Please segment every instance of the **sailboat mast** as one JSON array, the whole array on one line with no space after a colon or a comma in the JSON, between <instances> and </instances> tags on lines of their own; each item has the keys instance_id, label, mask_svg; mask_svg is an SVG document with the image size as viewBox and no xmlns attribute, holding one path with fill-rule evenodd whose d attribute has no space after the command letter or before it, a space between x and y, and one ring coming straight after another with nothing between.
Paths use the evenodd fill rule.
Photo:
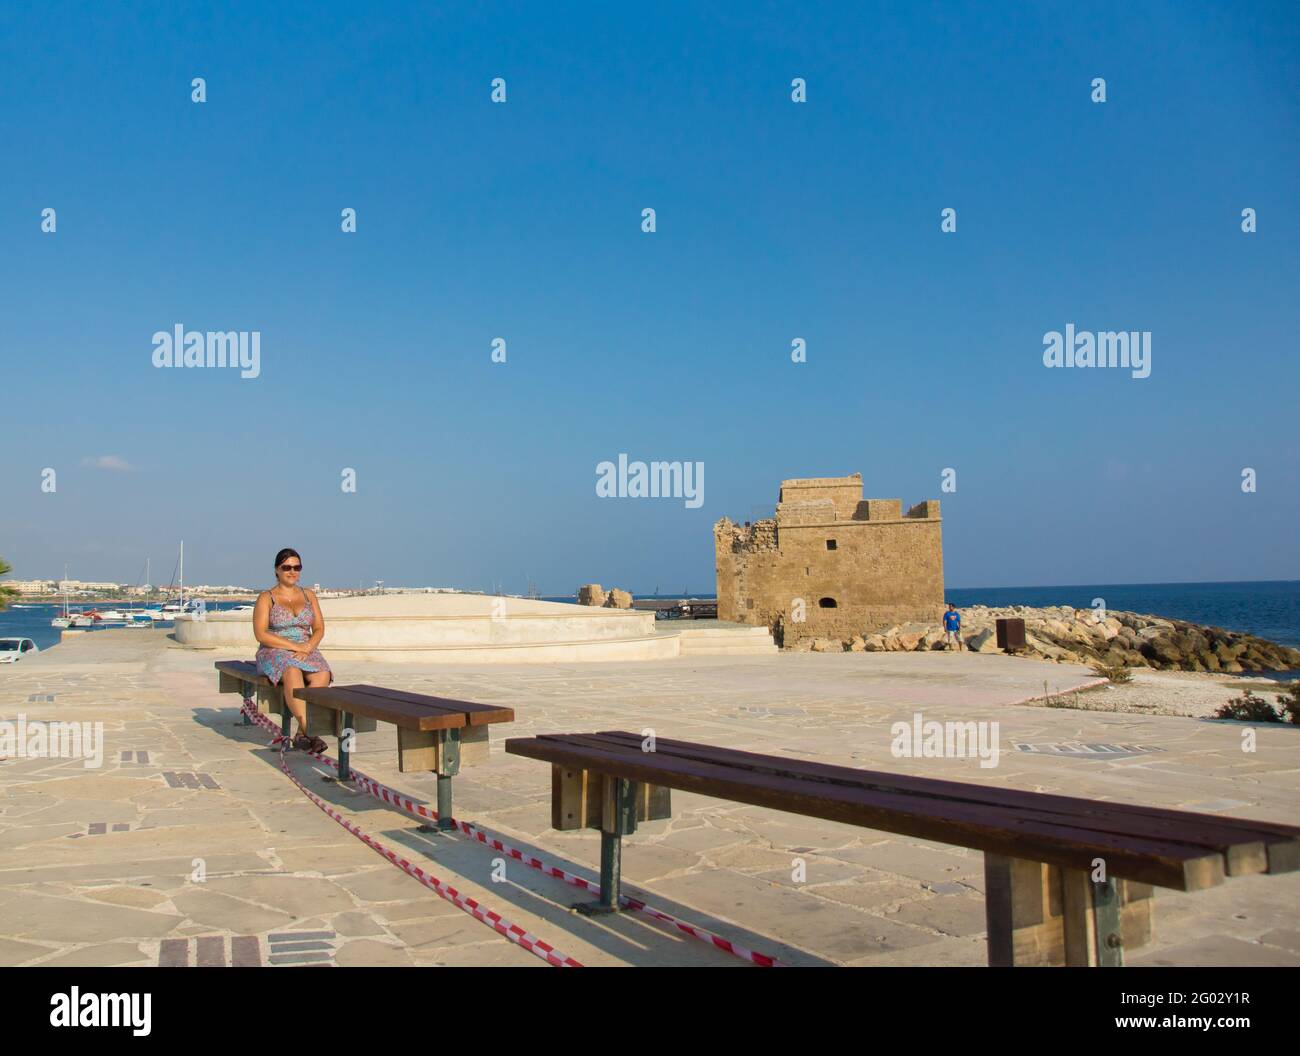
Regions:
<instances>
[{"instance_id":1,"label":"sailboat mast","mask_svg":"<svg viewBox=\"0 0 1300 1056\"><path fill-rule=\"evenodd\" d=\"M184 545L182 540L180 544L179 575L180 603L180 613L183 614L184 610Z\"/></svg>"}]
</instances>

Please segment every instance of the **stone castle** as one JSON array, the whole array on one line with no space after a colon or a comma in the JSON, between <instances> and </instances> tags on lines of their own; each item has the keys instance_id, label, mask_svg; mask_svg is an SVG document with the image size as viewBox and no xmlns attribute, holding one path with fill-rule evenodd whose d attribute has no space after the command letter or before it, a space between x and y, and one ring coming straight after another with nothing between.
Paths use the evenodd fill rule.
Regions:
<instances>
[{"instance_id":1,"label":"stone castle","mask_svg":"<svg viewBox=\"0 0 1300 1056\"><path fill-rule=\"evenodd\" d=\"M766 624L781 645L803 638L846 638L907 621L937 623L944 609L940 513L937 499L920 502L903 514L899 499L863 499L862 476L859 472L847 477L782 480L775 518L740 525L724 517L714 525L717 578L718 618L746 624Z\"/></svg>"}]
</instances>

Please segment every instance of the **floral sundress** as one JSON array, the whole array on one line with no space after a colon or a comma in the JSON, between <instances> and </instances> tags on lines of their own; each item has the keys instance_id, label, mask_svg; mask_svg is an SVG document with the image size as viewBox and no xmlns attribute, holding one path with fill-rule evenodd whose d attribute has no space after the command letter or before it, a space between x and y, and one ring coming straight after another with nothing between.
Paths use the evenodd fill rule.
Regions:
<instances>
[{"instance_id":1,"label":"floral sundress","mask_svg":"<svg viewBox=\"0 0 1300 1056\"><path fill-rule=\"evenodd\" d=\"M262 646L256 652L256 663L259 670L275 684L279 684L285 670L291 666L310 673L329 671L332 682L332 671L318 648L303 657L286 649ZM296 616L291 609L279 603L273 598L267 627L272 633L296 642L308 641L313 633L314 615L310 599Z\"/></svg>"}]
</instances>

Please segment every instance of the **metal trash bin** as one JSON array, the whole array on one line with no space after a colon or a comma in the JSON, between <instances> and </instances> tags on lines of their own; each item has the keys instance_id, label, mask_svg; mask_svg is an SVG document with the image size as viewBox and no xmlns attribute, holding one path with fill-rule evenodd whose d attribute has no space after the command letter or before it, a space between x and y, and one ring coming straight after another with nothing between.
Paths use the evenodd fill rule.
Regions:
<instances>
[{"instance_id":1,"label":"metal trash bin","mask_svg":"<svg viewBox=\"0 0 1300 1056\"><path fill-rule=\"evenodd\" d=\"M1026 647L1026 641L1025 622L1023 618L999 618L996 622L997 647L1009 653Z\"/></svg>"}]
</instances>

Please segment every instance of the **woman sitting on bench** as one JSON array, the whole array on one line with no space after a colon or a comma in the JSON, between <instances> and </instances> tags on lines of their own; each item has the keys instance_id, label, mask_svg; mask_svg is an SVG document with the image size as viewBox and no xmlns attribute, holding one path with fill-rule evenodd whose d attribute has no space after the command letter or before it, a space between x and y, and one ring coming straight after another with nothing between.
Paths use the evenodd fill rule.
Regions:
<instances>
[{"instance_id":1,"label":"woman sitting on bench","mask_svg":"<svg viewBox=\"0 0 1300 1056\"><path fill-rule=\"evenodd\" d=\"M285 547L275 556L276 586L260 594L254 606L253 623L255 636L260 645L255 661L260 672L281 688L285 704L298 722L298 733L291 745L300 750L321 753L328 748L323 738L306 736L306 704L296 698L296 690L309 686L329 686L333 672L317 648L325 633L324 620L313 592L299 587L303 561L295 550Z\"/></svg>"}]
</instances>

